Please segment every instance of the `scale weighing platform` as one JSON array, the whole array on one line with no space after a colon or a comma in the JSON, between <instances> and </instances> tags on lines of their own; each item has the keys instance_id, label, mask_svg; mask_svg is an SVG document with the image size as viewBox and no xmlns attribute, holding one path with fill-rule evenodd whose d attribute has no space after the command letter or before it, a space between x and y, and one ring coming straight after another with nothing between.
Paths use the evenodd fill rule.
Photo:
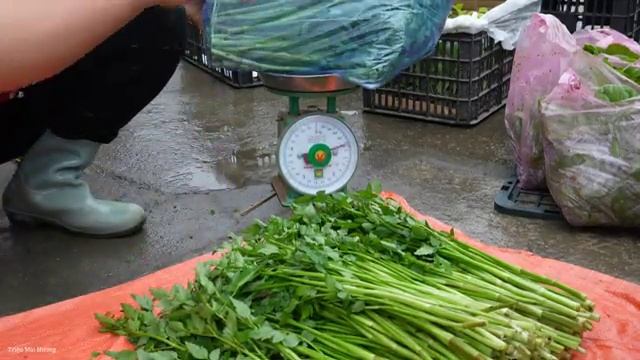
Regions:
<instances>
[{"instance_id":1,"label":"scale weighing platform","mask_svg":"<svg viewBox=\"0 0 640 360\"><path fill-rule=\"evenodd\" d=\"M289 110L278 115L278 140L277 161L279 173L274 179L272 185L282 205L289 206L297 198L304 195L315 195L321 192L330 193L344 191L356 170L359 158L359 147L354 133L337 111L337 97L354 91L358 87L333 75L309 76L293 76L269 74L261 74L264 85L273 93L287 97L289 102ZM322 110L316 107L302 110L300 105L301 99L326 99L326 109Z\"/></svg>"}]
</instances>

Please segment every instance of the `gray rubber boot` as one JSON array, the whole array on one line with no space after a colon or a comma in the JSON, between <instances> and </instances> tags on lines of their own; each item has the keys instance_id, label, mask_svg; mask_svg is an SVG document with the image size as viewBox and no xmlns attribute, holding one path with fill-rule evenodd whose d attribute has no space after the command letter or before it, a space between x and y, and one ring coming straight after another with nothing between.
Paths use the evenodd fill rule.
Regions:
<instances>
[{"instance_id":1,"label":"gray rubber boot","mask_svg":"<svg viewBox=\"0 0 640 360\"><path fill-rule=\"evenodd\" d=\"M92 163L101 144L83 140L66 140L47 132L35 143L22 160L17 171L3 194L3 207L12 223L24 223L33 224L44 223L61 227L73 232L98 237L113 237L124 236L138 231L143 225L145 218L144 210L139 205L110 201L98 200L93 197L86 182L81 179L84 170Z\"/></svg>"}]
</instances>

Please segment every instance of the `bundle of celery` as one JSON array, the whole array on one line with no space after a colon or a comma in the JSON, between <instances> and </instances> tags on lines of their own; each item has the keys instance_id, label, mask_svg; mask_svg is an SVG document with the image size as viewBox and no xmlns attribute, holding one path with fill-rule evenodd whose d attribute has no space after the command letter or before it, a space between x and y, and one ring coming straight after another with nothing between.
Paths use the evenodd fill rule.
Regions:
<instances>
[{"instance_id":1,"label":"bundle of celery","mask_svg":"<svg viewBox=\"0 0 640 360\"><path fill-rule=\"evenodd\" d=\"M288 359L558 359L568 357L573 350L580 351L581 336L599 318L593 311L593 304L580 292L546 278L505 263L455 239L454 234L440 232L406 214L401 208L379 197L377 190L371 185L367 190L350 194L322 195L303 199L296 205L291 219L273 217L266 223L259 222L240 236L234 236L222 260L198 265L195 280L186 288L177 285L170 291L152 289L153 298L134 296L141 308L123 305L121 316L97 315L105 331L127 336L138 350L108 354L117 359Z\"/></svg>"}]
</instances>

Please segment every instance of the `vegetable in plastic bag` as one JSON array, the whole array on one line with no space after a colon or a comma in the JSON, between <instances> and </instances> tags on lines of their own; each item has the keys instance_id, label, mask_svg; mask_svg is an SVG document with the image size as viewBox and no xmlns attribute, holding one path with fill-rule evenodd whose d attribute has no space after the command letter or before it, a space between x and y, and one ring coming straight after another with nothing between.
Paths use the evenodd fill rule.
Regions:
<instances>
[{"instance_id":1,"label":"vegetable in plastic bag","mask_svg":"<svg viewBox=\"0 0 640 360\"><path fill-rule=\"evenodd\" d=\"M565 71L576 53L583 53L582 46L590 44L594 47L608 49L610 54L602 53L596 54L613 65L619 65L620 56L630 55L626 50L640 53L640 45L615 30L603 29L584 31L571 35L565 26L556 18L550 15L535 14L520 37L516 51L508 99L506 109L505 124L514 151L520 185L526 189L543 189L547 187L545 180L545 163L540 120L542 116L539 107L540 101L549 94ZM640 68L626 67L623 71L627 77L634 77L640 80Z\"/></svg>"},{"instance_id":2,"label":"vegetable in plastic bag","mask_svg":"<svg viewBox=\"0 0 640 360\"><path fill-rule=\"evenodd\" d=\"M606 28L601 28L603 29L583 30L574 34L574 37L579 46L583 46L587 44L591 44L601 48L606 48L613 44L623 45L636 53L640 53L640 45L626 36L612 29Z\"/></svg>"},{"instance_id":3,"label":"vegetable in plastic bag","mask_svg":"<svg viewBox=\"0 0 640 360\"><path fill-rule=\"evenodd\" d=\"M620 84L608 84L596 89L596 93L595 95L598 99L613 103L622 101L639 96L638 92L634 89L626 85Z\"/></svg>"},{"instance_id":4,"label":"vegetable in plastic bag","mask_svg":"<svg viewBox=\"0 0 640 360\"><path fill-rule=\"evenodd\" d=\"M640 96L640 86L602 61L584 52L579 52L574 57L569 69L561 78L558 85L542 103L544 145L547 185L568 222L575 226L620 226L631 227L640 226Z\"/></svg>"},{"instance_id":5,"label":"vegetable in plastic bag","mask_svg":"<svg viewBox=\"0 0 640 360\"><path fill-rule=\"evenodd\" d=\"M356 1L334 0L207 0L204 10L205 37L211 49L213 62L219 66L231 69L258 71L294 75L338 74L348 80L369 88L379 87L394 77L401 71L426 56L434 49L451 9L453 0L392 0L384 1L364 0Z\"/></svg>"},{"instance_id":6,"label":"vegetable in plastic bag","mask_svg":"<svg viewBox=\"0 0 640 360\"><path fill-rule=\"evenodd\" d=\"M585 44L583 48L587 52L593 55L602 57L605 63L615 69L621 74L638 84L640 84L640 66L637 62L640 61L640 48L637 49L638 52L634 52L628 47L622 44L611 44L605 48L599 47L592 44Z\"/></svg>"}]
</instances>

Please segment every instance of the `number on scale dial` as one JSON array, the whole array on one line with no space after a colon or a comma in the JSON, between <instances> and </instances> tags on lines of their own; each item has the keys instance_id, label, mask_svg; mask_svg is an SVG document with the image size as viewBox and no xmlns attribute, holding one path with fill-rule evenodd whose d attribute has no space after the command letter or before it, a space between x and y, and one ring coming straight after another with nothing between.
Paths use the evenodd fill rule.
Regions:
<instances>
[{"instance_id":1,"label":"number on scale dial","mask_svg":"<svg viewBox=\"0 0 640 360\"><path fill-rule=\"evenodd\" d=\"M293 123L286 131L279 146L278 160L281 174L286 182L295 190L300 193L313 195L321 191L332 193L340 190L345 187L355 172L358 160L358 146L356 138L350 128L342 121L329 115L311 115Z\"/></svg>"}]
</instances>

